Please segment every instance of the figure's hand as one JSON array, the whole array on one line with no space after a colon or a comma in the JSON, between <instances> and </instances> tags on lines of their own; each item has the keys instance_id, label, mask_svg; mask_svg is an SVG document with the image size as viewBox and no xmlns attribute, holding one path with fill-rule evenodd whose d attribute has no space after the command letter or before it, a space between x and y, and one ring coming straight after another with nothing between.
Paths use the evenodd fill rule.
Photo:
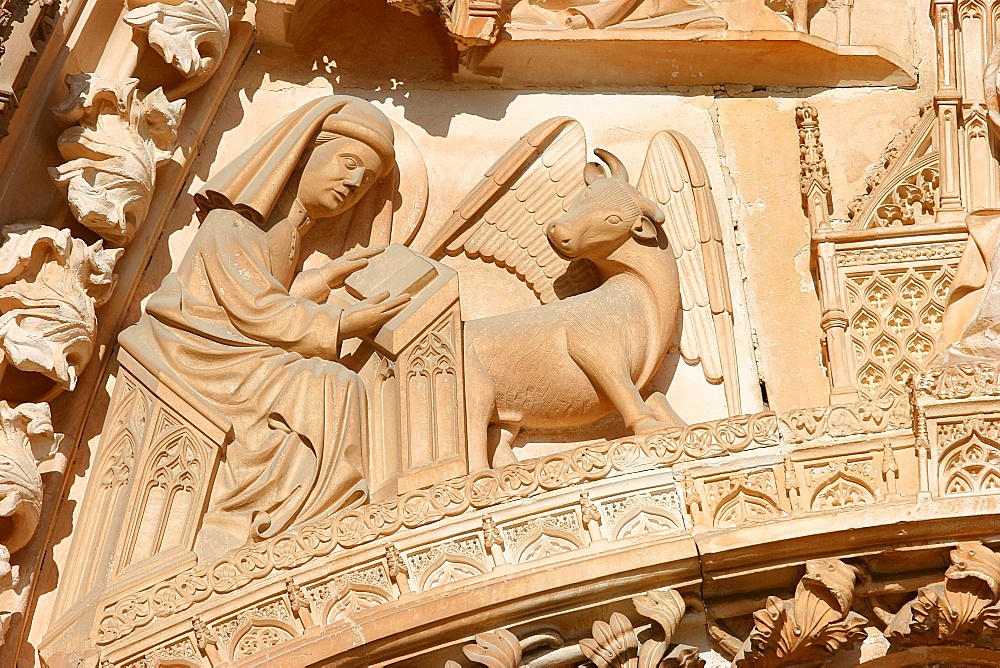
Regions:
<instances>
[{"instance_id":1,"label":"figure's hand","mask_svg":"<svg viewBox=\"0 0 1000 668\"><path fill-rule=\"evenodd\" d=\"M376 296L362 301L343 311L340 318L340 328L341 338L361 337L374 332L405 308L410 300L410 295L405 294L389 299L389 293L385 292Z\"/></svg>"},{"instance_id":2,"label":"figure's hand","mask_svg":"<svg viewBox=\"0 0 1000 668\"><path fill-rule=\"evenodd\" d=\"M331 289L340 287L351 274L367 266L371 258L376 256L385 250L385 245L369 248L364 248L349 252L340 257L329 262L320 268L321 277Z\"/></svg>"}]
</instances>

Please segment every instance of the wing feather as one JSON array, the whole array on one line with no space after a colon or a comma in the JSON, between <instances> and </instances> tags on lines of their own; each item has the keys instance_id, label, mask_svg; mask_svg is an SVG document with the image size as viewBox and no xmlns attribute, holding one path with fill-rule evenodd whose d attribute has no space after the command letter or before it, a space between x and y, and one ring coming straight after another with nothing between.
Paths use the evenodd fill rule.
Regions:
<instances>
[{"instance_id":1,"label":"wing feather","mask_svg":"<svg viewBox=\"0 0 1000 668\"><path fill-rule=\"evenodd\" d=\"M550 247L544 233L545 227L552 218L566 210L570 199L585 188L583 169L586 162L586 141L582 126L572 118L560 117L541 123L525 135L489 168L480 182L459 204L437 234L420 249L426 255L437 258L461 253L495 263L513 272L528 284L543 303L578 292L595 287L598 280L594 272L583 267L565 280L560 280L574 265L559 258ZM558 279L561 285L557 292L555 285Z\"/></svg>"},{"instance_id":2,"label":"wing feather","mask_svg":"<svg viewBox=\"0 0 1000 668\"><path fill-rule=\"evenodd\" d=\"M733 311L720 224L705 167L697 151L687 138L677 132L659 132L651 141L638 185L641 192L660 204L665 214L664 230L677 260L683 315L680 346L681 354L688 363L701 363L706 378L713 383L724 382L730 415L741 412L733 323Z\"/></svg>"}]
</instances>

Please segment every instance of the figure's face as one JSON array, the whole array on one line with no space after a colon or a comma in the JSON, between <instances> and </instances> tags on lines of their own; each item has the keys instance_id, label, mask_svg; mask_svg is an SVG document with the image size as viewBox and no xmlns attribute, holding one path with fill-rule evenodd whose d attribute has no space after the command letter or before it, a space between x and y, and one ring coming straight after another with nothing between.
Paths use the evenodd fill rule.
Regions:
<instances>
[{"instance_id":1,"label":"figure's face","mask_svg":"<svg viewBox=\"0 0 1000 668\"><path fill-rule=\"evenodd\" d=\"M296 193L296 197L306 210L307 215L314 220L333 217L351 208L375 182L382 169L382 160L370 146L351 138L341 137L324 143L315 148L304 166Z\"/></svg>"}]
</instances>

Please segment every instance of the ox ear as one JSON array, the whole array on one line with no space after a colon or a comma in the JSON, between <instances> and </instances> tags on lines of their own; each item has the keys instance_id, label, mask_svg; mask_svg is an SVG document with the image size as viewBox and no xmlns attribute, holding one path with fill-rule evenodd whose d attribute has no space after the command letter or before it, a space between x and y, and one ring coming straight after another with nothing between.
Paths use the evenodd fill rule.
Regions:
<instances>
[{"instance_id":1,"label":"ox ear","mask_svg":"<svg viewBox=\"0 0 1000 668\"><path fill-rule=\"evenodd\" d=\"M607 177L607 173L604 167L598 163L594 162L589 162L585 165L584 172L584 178L585 182L588 186L600 179Z\"/></svg>"},{"instance_id":2,"label":"ox ear","mask_svg":"<svg viewBox=\"0 0 1000 668\"><path fill-rule=\"evenodd\" d=\"M655 224L643 214L633 225L631 231L633 237L637 240L647 242L657 240L657 230Z\"/></svg>"}]
</instances>

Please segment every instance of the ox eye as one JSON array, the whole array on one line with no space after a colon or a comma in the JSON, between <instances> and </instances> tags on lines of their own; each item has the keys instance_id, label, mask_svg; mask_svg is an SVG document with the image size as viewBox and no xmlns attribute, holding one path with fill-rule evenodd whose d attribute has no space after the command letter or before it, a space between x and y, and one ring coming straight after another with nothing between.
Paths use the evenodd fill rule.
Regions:
<instances>
[{"instance_id":1,"label":"ox eye","mask_svg":"<svg viewBox=\"0 0 1000 668\"><path fill-rule=\"evenodd\" d=\"M621 223L622 219L618 216L616 215L612 215L607 217L607 222L613 225L617 225Z\"/></svg>"}]
</instances>

